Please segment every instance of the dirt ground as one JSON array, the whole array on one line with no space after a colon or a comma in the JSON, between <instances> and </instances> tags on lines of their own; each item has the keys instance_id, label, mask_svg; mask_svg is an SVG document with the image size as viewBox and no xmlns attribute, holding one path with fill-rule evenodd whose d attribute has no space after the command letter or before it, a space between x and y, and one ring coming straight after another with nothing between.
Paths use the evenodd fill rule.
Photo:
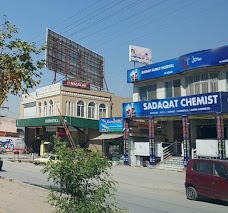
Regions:
<instances>
[{"instance_id":1,"label":"dirt ground","mask_svg":"<svg viewBox=\"0 0 228 213\"><path fill-rule=\"evenodd\" d=\"M12 180L4 179L0 178L0 213L31 213L29 212L36 213L50 213L54 210L47 202L47 197L49 192L48 190L29 185Z\"/></svg>"}]
</instances>

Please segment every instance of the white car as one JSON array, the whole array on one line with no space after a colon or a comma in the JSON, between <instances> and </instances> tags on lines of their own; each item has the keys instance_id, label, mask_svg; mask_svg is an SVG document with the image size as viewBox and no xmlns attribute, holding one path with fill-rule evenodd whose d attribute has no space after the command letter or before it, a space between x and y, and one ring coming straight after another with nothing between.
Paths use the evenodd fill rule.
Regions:
<instances>
[{"instance_id":1,"label":"white car","mask_svg":"<svg viewBox=\"0 0 228 213\"><path fill-rule=\"evenodd\" d=\"M35 165L42 164L46 164L50 161L52 161L56 162L57 160L57 156L53 155L50 155L46 157L35 158L33 162Z\"/></svg>"}]
</instances>

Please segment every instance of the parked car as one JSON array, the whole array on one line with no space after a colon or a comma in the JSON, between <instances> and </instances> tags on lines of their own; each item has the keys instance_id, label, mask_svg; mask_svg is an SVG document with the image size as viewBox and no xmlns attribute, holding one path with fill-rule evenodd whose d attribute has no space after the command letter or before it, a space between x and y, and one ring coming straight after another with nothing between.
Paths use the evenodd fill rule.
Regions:
<instances>
[{"instance_id":1,"label":"parked car","mask_svg":"<svg viewBox=\"0 0 228 213\"><path fill-rule=\"evenodd\" d=\"M58 160L57 161L57 156L55 155L48 155L47 157L43 157L35 158L33 162L35 165L42 164L46 164L50 161L52 161L57 162Z\"/></svg>"},{"instance_id":2,"label":"parked car","mask_svg":"<svg viewBox=\"0 0 228 213\"><path fill-rule=\"evenodd\" d=\"M0 172L2 170L3 162L3 160L0 156Z\"/></svg>"},{"instance_id":3,"label":"parked car","mask_svg":"<svg viewBox=\"0 0 228 213\"><path fill-rule=\"evenodd\" d=\"M197 200L201 196L209 198L221 200L228 201L228 160L223 160L201 159L193 159L188 162L186 173L186 178L185 183L186 193L187 199L192 200Z\"/></svg>"}]
</instances>

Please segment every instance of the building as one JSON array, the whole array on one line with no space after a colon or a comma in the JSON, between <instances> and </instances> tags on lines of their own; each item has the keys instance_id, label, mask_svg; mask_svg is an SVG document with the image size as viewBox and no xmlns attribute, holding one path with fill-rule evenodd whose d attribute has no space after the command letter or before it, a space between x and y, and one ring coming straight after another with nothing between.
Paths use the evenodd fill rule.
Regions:
<instances>
[{"instance_id":1,"label":"building","mask_svg":"<svg viewBox=\"0 0 228 213\"><path fill-rule=\"evenodd\" d=\"M21 100L20 119L17 120L17 127L25 127L25 141L27 146L31 147L34 151L39 152L41 142L48 144L53 141L53 135L57 135L63 140L67 140L66 134L61 121L61 115L67 125L75 142L82 147L89 147L92 149L96 149L101 150L102 147L102 143L94 144L89 144L89 140L94 137L99 135L99 119L109 117L122 115L122 103L132 99L116 96L112 93L103 91L91 90L81 83L63 81L63 84L59 83L40 88L28 95L23 95ZM46 148L49 149L48 145Z\"/></svg>"},{"instance_id":2,"label":"building","mask_svg":"<svg viewBox=\"0 0 228 213\"><path fill-rule=\"evenodd\" d=\"M224 159L228 159L228 143L226 140L228 136L228 104L228 46L217 48L194 52L183 55L177 58L133 69L127 71L127 82L133 84L133 102L123 103L123 114L125 126L124 143L125 164L136 165L144 158L148 159L151 165L154 165L158 150L167 145L173 148L165 157L170 157L174 153L184 156L185 166L191 156L191 151L196 149L197 156ZM141 149L133 143L137 142L128 136L131 129L131 122L141 119L148 124L149 128L147 135L146 143L141 143ZM162 153L162 160L164 160L164 153Z\"/></svg>"}]
</instances>

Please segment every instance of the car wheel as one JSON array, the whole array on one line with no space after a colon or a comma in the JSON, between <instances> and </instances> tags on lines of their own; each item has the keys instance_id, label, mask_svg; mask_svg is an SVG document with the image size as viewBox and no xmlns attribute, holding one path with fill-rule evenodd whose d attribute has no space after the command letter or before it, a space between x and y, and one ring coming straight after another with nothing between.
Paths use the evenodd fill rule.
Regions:
<instances>
[{"instance_id":1,"label":"car wheel","mask_svg":"<svg viewBox=\"0 0 228 213\"><path fill-rule=\"evenodd\" d=\"M194 187L190 186L186 188L186 193L187 199L192 200L197 200L198 199L198 195L197 192Z\"/></svg>"}]
</instances>

